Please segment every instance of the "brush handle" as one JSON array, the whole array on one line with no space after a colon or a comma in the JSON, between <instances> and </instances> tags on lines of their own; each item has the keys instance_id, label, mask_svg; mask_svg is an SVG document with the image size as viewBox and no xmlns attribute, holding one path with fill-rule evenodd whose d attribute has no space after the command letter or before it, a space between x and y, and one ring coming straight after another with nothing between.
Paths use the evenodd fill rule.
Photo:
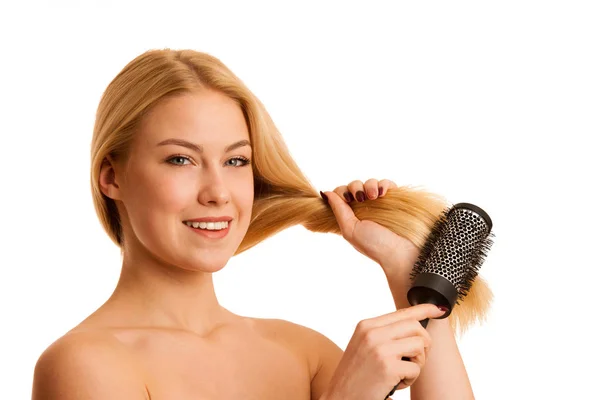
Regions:
<instances>
[{"instance_id":1,"label":"brush handle","mask_svg":"<svg viewBox=\"0 0 600 400\"><path fill-rule=\"evenodd\" d=\"M431 304L448 306L448 299L443 294L439 293L445 291L440 289L447 289L443 284L441 288L439 287L439 280L434 277L433 282L438 283L438 285L435 285L437 290L417 285L412 287L408 294L409 303L413 306L419 304L423 304L427 303ZM384 400L392 396L402 382L401 380L391 391ZM420 321L423 328L427 328L429 319L425 319ZM410 358L403 356L402 361L410 361ZM450 312L450 306L449 311L440 318L445 318ZM431 283L432 281L430 278L426 283Z\"/></svg>"},{"instance_id":2,"label":"brush handle","mask_svg":"<svg viewBox=\"0 0 600 400\"><path fill-rule=\"evenodd\" d=\"M398 387L402 381L401 381L396 385L395 385L393 389L391 391L386 397L385 399L387 399L394 394ZM427 328L427 327L429 320L430 319L425 319L419 322L423 326L423 328ZM403 356L402 359L404 361L410 361L410 358Z\"/></svg>"},{"instance_id":3,"label":"brush handle","mask_svg":"<svg viewBox=\"0 0 600 400\"><path fill-rule=\"evenodd\" d=\"M430 319L425 319L421 321L420 320L420 324L424 327L422 328L427 328L427 327L429 320ZM410 358L403 356L402 359L404 361L410 361Z\"/></svg>"},{"instance_id":4,"label":"brush handle","mask_svg":"<svg viewBox=\"0 0 600 400\"><path fill-rule=\"evenodd\" d=\"M429 320L430 319L423 319L425 320L421 320L420 323L423 327L423 328L427 328ZM403 356L402 359L404 361L410 361L410 358Z\"/></svg>"}]
</instances>

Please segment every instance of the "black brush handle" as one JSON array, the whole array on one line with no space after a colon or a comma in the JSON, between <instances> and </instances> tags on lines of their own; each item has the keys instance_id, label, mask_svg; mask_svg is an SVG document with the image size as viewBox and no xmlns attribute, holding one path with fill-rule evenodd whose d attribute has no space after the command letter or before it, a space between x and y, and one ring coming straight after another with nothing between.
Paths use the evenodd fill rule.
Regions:
<instances>
[{"instance_id":1,"label":"black brush handle","mask_svg":"<svg viewBox=\"0 0 600 400\"><path fill-rule=\"evenodd\" d=\"M419 295L418 298L424 301L420 303L411 304L413 305L427 303L439 305L438 296L434 296L436 295L427 290L418 290ZM401 380L391 391L386 397L386 399L393 395L397 389L397 388L402 382ZM422 328L427 328L430 319L425 319L420 321L420 324L424 327ZM410 357L403 356L402 359L404 361L410 361ZM441 317L439 318L444 318L449 312L449 311ZM423 300L429 296L429 301Z\"/></svg>"},{"instance_id":2,"label":"black brush handle","mask_svg":"<svg viewBox=\"0 0 600 400\"><path fill-rule=\"evenodd\" d=\"M389 394L387 395L385 399L387 399L394 394L398 387L403 381L401 381L397 384L396 384ZM430 319L426 319L421 321L420 320L421 325L425 328L427 327L429 320ZM404 361L410 361L410 358L403 356L402 359Z\"/></svg>"},{"instance_id":3,"label":"black brush handle","mask_svg":"<svg viewBox=\"0 0 600 400\"><path fill-rule=\"evenodd\" d=\"M424 327L422 328L427 328L429 320L430 319L425 319L421 321L420 320L420 324ZM405 356L403 356L402 359L404 361L410 361L410 358Z\"/></svg>"}]
</instances>

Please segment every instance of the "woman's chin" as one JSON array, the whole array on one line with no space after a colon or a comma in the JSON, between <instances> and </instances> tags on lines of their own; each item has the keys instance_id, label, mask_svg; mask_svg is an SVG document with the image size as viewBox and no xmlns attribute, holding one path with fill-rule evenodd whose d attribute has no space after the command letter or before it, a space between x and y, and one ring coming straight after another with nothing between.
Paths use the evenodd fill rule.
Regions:
<instances>
[{"instance_id":1,"label":"woman's chin","mask_svg":"<svg viewBox=\"0 0 600 400\"><path fill-rule=\"evenodd\" d=\"M218 259L212 259L208 260L205 258L201 259L197 258L195 259L189 259L184 261L180 266L183 269L190 271L197 272L201 272L212 273L217 272L224 268L228 261L228 258Z\"/></svg>"}]
</instances>

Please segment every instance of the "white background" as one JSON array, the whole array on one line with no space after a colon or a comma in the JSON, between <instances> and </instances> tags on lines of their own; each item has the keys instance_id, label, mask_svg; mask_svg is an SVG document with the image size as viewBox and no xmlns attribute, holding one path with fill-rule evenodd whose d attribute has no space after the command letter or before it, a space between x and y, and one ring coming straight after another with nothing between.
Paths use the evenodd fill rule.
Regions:
<instances>
[{"instance_id":1,"label":"white background","mask_svg":"<svg viewBox=\"0 0 600 400\"><path fill-rule=\"evenodd\" d=\"M497 296L487 322L470 330L459 343L477 399L531 399L600 398L597 380L599 351L598 310L598 193L600 109L600 13L596 2L565 1L439 2L318 2L243 3L194 1L189 3L78 2L54 1L52 6L22 2L19 10L0 5L0 134L1 213L0 236L0 399L29 399L35 360L47 346L98 307L112 292L120 270L119 252L102 230L92 207L89 185L89 149L96 108L107 83L135 56L151 48L191 48L216 55L237 74L266 105L299 165L318 190L329 190L356 179L389 178L401 185L421 185L453 202L473 202L487 211L494 221L495 243L481 271ZM215 278L217 293L223 305L242 315L282 318L320 330L344 349L358 321L393 311L393 301L380 267L357 252L338 235L315 234L295 226L234 259ZM408 391L401 391L394 398L408 398Z\"/></svg>"}]
</instances>

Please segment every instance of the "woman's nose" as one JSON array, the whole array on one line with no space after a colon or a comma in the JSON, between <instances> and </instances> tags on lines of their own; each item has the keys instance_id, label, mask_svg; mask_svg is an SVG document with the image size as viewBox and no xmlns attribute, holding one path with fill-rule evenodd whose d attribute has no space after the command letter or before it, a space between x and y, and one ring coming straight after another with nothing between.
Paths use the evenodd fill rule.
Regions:
<instances>
[{"instance_id":1,"label":"woman's nose","mask_svg":"<svg viewBox=\"0 0 600 400\"><path fill-rule=\"evenodd\" d=\"M230 192L222 175L218 172L213 171L206 174L203 178L204 181L199 193L199 201L203 204L227 204L230 200Z\"/></svg>"}]
</instances>

